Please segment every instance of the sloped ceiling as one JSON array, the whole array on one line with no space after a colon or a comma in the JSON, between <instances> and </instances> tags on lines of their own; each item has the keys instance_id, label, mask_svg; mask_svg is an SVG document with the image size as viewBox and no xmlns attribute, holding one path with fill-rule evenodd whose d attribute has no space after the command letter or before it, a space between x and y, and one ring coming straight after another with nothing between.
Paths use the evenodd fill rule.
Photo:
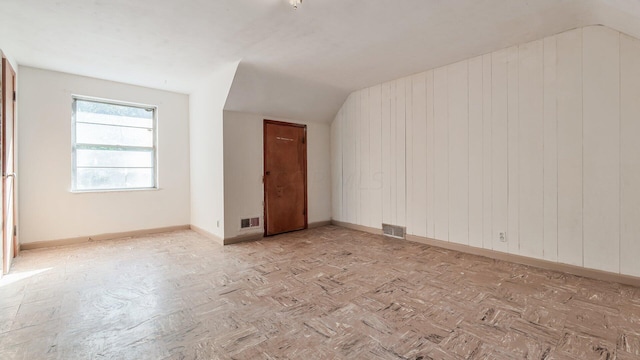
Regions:
<instances>
[{"instance_id":1,"label":"sloped ceiling","mask_svg":"<svg viewBox=\"0 0 640 360\"><path fill-rule=\"evenodd\" d=\"M228 109L254 112L290 118L313 115L313 120L330 121L347 93L374 84L585 25L603 24L635 36L640 36L640 2L631 0L306 0L297 11L292 9L287 0L21 0L3 0L0 4L0 47L20 64L186 93L193 91L200 80L219 66L242 59L227 105Z\"/></svg>"},{"instance_id":2,"label":"sloped ceiling","mask_svg":"<svg viewBox=\"0 0 640 360\"><path fill-rule=\"evenodd\" d=\"M331 121L348 95L349 91L318 82L311 81L305 78L296 78L286 73L281 73L248 63L244 62L239 65L225 105L225 110L238 111L254 113L276 120L288 119L321 122Z\"/></svg>"}]
</instances>

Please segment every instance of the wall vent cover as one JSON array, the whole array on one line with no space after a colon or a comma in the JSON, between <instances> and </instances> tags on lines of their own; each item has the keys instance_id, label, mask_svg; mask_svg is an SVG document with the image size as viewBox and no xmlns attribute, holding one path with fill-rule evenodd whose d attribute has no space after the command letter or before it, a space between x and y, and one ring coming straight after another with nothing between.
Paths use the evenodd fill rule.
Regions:
<instances>
[{"instance_id":1,"label":"wall vent cover","mask_svg":"<svg viewBox=\"0 0 640 360\"><path fill-rule=\"evenodd\" d=\"M390 237L400 239L405 239L405 227L398 226L386 224L382 224L383 232L384 235Z\"/></svg>"},{"instance_id":2,"label":"wall vent cover","mask_svg":"<svg viewBox=\"0 0 640 360\"><path fill-rule=\"evenodd\" d=\"M248 228L259 227L260 225L259 217L255 217L253 218L249 218L241 219L241 229Z\"/></svg>"}]
</instances>

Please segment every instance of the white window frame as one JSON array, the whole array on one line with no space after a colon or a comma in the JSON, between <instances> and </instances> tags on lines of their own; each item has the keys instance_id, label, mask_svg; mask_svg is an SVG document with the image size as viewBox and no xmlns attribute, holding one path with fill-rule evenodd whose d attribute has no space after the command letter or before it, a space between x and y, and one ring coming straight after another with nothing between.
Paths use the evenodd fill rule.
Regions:
<instances>
[{"instance_id":1,"label":"white window frame","mask_svg":"<svg viewBox=\"0 0 640 360\"><path fill-rule=\"evenodd\" d=\"M77 95L72 95L72 120L71 127L72 157L71 192L76 193L114 192L127 191L140 191L159 190L158 179L158 107L155 105L149 105L108 99ZM76 136L76 104L78 100L114 105L139 108L153 111L153 117L152 121L153 141L152 152L153 162L153 185L149 187L131 188L89 189L77 189L77 156L76 151L77 147ZM113 147L114 150L123 148L132 149L149 149L151 148L141 147L110 145L105 145L108 147ZM102 144L80 144L83 145L95 145L106 146ZM126 126L112 125L118 127L128 127Z\"/></svg>"}]
</instances>

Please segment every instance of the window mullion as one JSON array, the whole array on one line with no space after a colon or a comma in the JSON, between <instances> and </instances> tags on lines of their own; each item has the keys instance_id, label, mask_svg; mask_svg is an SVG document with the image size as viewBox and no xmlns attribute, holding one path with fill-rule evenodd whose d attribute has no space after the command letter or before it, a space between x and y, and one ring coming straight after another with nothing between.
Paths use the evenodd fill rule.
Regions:
<instances>
[{"instance_id":1,"label":"window mullion","mask_svg":"<svg viewBox=\"0 0 640 360\"><path fill-rule=\"evenodd\" d=\"M90 150L118 151L131 151L150 152L155 151L154 147L143 147L120 145L108 145L104 144L84 143L77 143L76 146L77 149Z\"/></svg>"}]
</instances>

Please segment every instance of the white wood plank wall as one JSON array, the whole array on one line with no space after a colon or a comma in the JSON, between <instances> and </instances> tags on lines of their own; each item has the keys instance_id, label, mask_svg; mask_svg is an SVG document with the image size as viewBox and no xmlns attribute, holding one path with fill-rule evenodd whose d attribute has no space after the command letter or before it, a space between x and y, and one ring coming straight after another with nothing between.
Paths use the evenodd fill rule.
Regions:
<instances>
[{"instance_id":1,"label":"white wood plank wall","mask_svg":"<svg viewBox=\"0 0 640 360\"><path fill-rule=\"evenodd\" d=\"M409 234L617 273L640 276L640 139L640 40L602 26L589 26L353 92L332 123L332 181L333 219L379 229L383 223L406 226ZM505 233L505 241L501 241L499 233Z\"/></svg>"},{"instance_id":2,"label":"white wood plank wall","mask_svg":"<svg viewBox=\"0 0 640 360\"><path fill-rule=\"evenodd\" d=\"M640 129L640 101L638 101L640 92L640 40L621 34L620 39L621 92L620 155L621 196L620 261L620 273L640 276L639 256L640 252L640 155L639 149Z\"/></svg>"},{"instance_id":3,"label":"white wood plank wall","mask_svg":"<svg viewBox=\"0 0 640 360\"><path fill-rule=\"evenodd\" d=\"M448 88L449 92L448 101L449 124L448 133L449 137L448 144L449 162L448 166L449 172L449 241L461 244L468 245L469 221L469 160L469 125L468 118L469 112L468 91L469 87L468 80L468 62L465 61L448 66Z\"/></svg>"},{"instance_id":4,"label":"white wood plank wall","mask_svg":"<svg viewBox=\"0 0 640 360\"><path fill-rule=\"evenodd\" d=\"M580 29L557 35L557 57L556 61L557 91L557 103L558 185L558 242L557 249L559 262L575 265L582 266L583 252L582 180L582 166L583 162L582 153L583 144L582 139L583 135L582 122L583 107L582 94L582 30Z\"/></svg>"},{"instance_id":5,"label":"white wood plank wall","mask_svg":"<svg viewBox=\"0 0 640 360\"><path fill-rule=\"evenodd\" d=\"M620 272L620 137L620 48L619 43L620 33L604 27L588 27L583 30L583 197L583 228L584 266L612 272Z\"/></svg>"}]
</instances>

